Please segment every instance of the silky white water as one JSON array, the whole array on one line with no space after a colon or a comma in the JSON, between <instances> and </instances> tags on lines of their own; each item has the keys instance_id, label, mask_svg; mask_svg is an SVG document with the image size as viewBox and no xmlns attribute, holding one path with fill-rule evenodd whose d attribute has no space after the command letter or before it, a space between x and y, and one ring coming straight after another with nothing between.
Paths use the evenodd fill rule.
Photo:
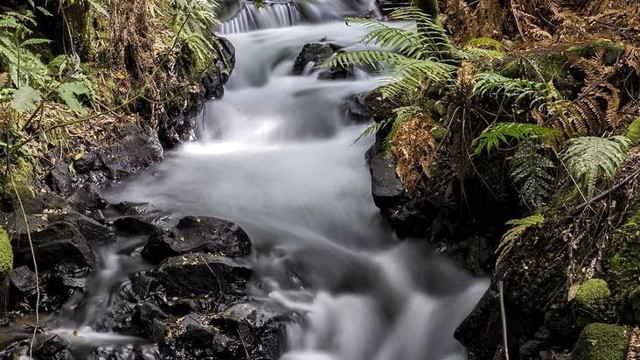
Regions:
<instances>
[{"instance_id":1,"label":"silky white water","mask_svg":"<svg viewBox=\"0 0 640 360\"><path fill-rule=\"evenodd\" d=\"M265 298L304 314L304 320L288 326L282 360L441 360L466 359L464 350L453 338L453 331L474 306L488 285L486 281L472 277L446 259L434 256L424 242L398 242L372 202L369 174L364 155L372 139L352 143L365 127L347 123L341 106L346 96L375 88L377 81L372 79L318 81L315 72L305 76L292 76L291 69L296 55L305 43L323 39L346 46L356 43L364 30L338 20L313 25L300 25L250 31L227 36L236 47L237 65L223 99L208 104L199 128L200 140L169 154L164 162L110 194L110 200L144 201L175 213L218 216L237 222L248 232L254 244L253 267L257 277L251 291L256 298ZM353 10L348 2L317 1L308 4L307 13L317 14L317 21L334 18L342 12ZM371 4L358 3L362 12Z\"/></svg>"}]
</instances>

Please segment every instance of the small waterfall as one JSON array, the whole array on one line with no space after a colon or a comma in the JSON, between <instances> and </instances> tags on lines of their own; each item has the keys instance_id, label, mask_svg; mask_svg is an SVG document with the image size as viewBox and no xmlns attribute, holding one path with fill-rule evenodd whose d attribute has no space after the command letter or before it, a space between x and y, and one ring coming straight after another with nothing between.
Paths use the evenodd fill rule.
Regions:
<instances>
[{"instance_id":1,"label":"small waterfall","mask_svg":"<svg viewBox=\"0 0 640 360\"><path fill-rule=\"evenodd\" d=\"M241 33L261 29L288 27L297 25L303 22L319 23L324 21L341 19L347 16L379 16L376 0L273 0L265 1L263 6L259 7L252 2L241 0L237 2L228 2L235 7L242 7L236 16L222 24L217 31L222 34Z\"/></svg>"},{"instance_id":2,"label":"small waterfall","mask_svg":"<svg viewBox=\"0 0 640 360\"><path fill-rule=\"evenodd\" d=\"M302 15L293 1L283 1L275 2L266 2L264 6L260 8L252 3L248 3L244 4L243 9L232 19L222 24L218 30L219 33L225 34L245 32L258 29L275 28L287 27L296 25L300 23L302 19Z\"/></svg>"}]
</instances>

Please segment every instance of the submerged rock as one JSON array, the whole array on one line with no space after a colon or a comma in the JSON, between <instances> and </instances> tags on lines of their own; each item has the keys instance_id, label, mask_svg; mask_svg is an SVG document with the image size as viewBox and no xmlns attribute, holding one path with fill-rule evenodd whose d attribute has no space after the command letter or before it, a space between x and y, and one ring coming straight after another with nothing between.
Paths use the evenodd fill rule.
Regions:
<instances>
[{"instance_id":1,"label":"submerged rock","mask_svg":"<svg viewBox=\"0 0 640 360\"><path fill-rule=\"evenodd\" d=\"M331 57L340 47L334 44L328 43L309 43L304 45L301 51L295 60L293 67L293 74L298 75L303 74L305 69L310 65L316 66L321 64Z\"/></svg>"},{"instance_id":2,"label":"submerged rock","mask_svg":"<svg viewBox=\"0 0 640 360\"><path fill-rule=\"evenodd\" d=\"M158 262L168 257L195 252L209 253L234 258L240 258L249 255L251 251L251 243L245 231L235 224L225 220L209 217L198 217L188 216L181 219L177 225L172 229L154 234L149 240L142 253L143 257L154 262Z\"/></svg>"}]
</instances>

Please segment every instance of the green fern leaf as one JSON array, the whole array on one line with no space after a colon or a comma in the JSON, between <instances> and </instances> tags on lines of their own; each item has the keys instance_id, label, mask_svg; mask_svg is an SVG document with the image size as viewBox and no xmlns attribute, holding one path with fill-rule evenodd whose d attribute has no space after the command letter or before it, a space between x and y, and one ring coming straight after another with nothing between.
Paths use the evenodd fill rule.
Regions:
<instances>
[{"instance_id":1,"label":"green fern leaf","mask_svg":"<svg viewBox=\"0 0 640 360\"><path fill-rule=\"evenodd\" d=\"M471 146L473 150L473 155L480 155L484 150L488 153L504 144L508 144L512 140L520 140L534 137L546 140L552 139L556 136L556 132L552 129L547 128L532 124L511 122L500 122L487 127L479 136L472 141Z\"/></svg>"},{"instance_id":2,"label":"green fern leaf","mask_svg":"<svg viewBox=\"0 0 640 360\"><path fill-rule=\"evenodd\" d=\"M603 179L610 180L614 178L625 159L627 151L632 142L629 138L622 136L614 136L609 139L605 138L585 136L569 140L568 145L562 155L562 159L568 171L589 198L593 197L596 190L598 181Z\"/></svg>"},{"instance_id":3,"label":"green fern leaf","mask_svg":"<svg viewBox=\"0 0 640 360\"><path fill-rule=\"evenodd\" d=\"M553 162L539 151L544 147L537 142L530 139L527 141L523 141L518 147L513 157L510 162L510 175L518 191L520 197L523 203L534 208L540 207L548 197L553 187L555 180L553 173L555 166Z\"/></svg>"},{"instance_id":4,"label":"green fern leaf","mask_svg":"<svg viewBox=\"0 0 640 360\"><path fill-rule=\"evenodd\" d=\"M525 218L509 220L506 224L513 226L508 230L506 231L502 238L498 248L496 251L499 255L496 262L496 266L502 262L509 254L513 248L516 242L524 233L528 228L539 225L545 222L545 217L539 214L535 214Z\"/></svg>"}]
</instances>

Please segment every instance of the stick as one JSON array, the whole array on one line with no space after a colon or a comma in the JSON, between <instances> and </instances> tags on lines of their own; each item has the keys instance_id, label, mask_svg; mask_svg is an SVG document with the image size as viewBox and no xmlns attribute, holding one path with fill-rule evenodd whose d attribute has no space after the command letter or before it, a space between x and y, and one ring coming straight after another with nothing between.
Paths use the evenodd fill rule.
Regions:
<instances>
[{"instance_id":1,"label":"stick","mask_svg":"<svg viewBox=\"0 0 640 360\"><path fill-rule=\"evenodd\" d=\"M505 307L504 300L504 284L502 280L498 282L499 295L502 324L503 339L504 347L505 360L509 360L508 344L507 335L507 327Z\"/></svg>"}]
</instances>

